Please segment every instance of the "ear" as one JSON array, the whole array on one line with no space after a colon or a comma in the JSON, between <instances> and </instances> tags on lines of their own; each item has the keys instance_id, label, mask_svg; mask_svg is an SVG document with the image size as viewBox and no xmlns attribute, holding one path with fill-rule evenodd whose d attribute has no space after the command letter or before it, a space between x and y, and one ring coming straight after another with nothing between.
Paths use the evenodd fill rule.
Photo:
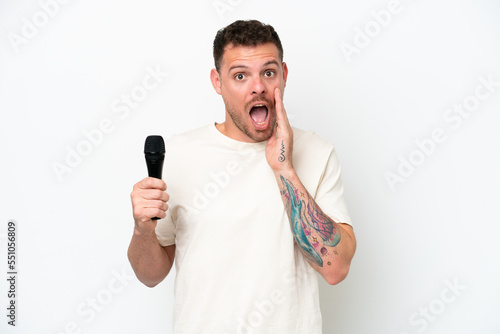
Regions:
<instances>
[{"instance_id":1,"label":"ear","mask_svg":"<svg viewBox=\"0 0 500 334\"><path fill-rule=\"evenodd\" d=\"M288 68L286 63L284 61L282 64L283 69L283 73L284 87L286 87L286 83L288 74Z\"/></svg>"},{"instance_id":2,"label":"ear","mask_svg":"<svg viewBox=\"0 0 500 334\"><path fill-rule=\"evenodd\" d=\"M216 69L212 69L210 73L210 77L213 87L218 94L221 95L221 79L219 74L217 70Z\"/></svg>"}]
</instances>

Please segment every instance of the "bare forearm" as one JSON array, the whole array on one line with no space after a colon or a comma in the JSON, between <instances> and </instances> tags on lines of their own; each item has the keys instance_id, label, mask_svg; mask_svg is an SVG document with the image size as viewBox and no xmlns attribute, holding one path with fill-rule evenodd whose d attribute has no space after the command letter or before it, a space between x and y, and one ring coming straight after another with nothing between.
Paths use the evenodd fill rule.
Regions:
<instances>
[{"instance_id":1,"label":"bare forearm","mask_svg":"<svg viewBox=\"0 0 500 334\"><path fill-rule=\"evenodd\" d=\"M351 227L346 224L338 224L325 214L307 191L294 171L274 173L281 190L281 196L289 218L292 231L296 242L302 252L313 268L321 274L329 284L337 284L346 277L355 251L355 239Z\"/></svg>"},{"instance_id":2,"label":"bare forearm","mask_svg":"<svg viewBox=\"0 0 500 334\"><path fill-rule=\"evenodd\" d=\"M155 233L142 234L135 230L128 251L128 257L132 267L138 279L144 284L149 287L153 287L162 281L166 276L172 267L172 263L169 258L166 252L160 245L156 237Z\"/></svg>"}]
</instances>

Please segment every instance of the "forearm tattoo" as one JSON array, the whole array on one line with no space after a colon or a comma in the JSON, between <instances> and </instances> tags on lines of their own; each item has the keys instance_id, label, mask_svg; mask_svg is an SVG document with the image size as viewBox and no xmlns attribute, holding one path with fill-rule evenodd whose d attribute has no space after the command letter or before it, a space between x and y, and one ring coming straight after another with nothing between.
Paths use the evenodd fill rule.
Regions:
<instances>
[{"instance_id":1,"label":"forearm tattoo","mask_svg":"<svg viewBox=\"0 0 500 334\"><path fill-rule=\"evenodd\" d=\"M323 267L323 257L327 256L329 252L338 253L329 247L335 247L340 241L340 232L336 223L322 212L322 211L306 190L305 194L301 192L287 179L280 175L283 186L282 195L286 198L285 205L295 240L305 256L309 261ZM329 261L326 264L331 265ZM316 236L319 236L319 241Z\"/></svg>"}]
</instances>

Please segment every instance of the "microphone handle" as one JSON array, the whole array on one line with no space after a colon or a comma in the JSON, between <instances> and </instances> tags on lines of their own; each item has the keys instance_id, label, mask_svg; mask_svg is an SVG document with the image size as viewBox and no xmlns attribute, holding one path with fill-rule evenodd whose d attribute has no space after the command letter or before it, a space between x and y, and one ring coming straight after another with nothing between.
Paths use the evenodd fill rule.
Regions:
<instances>
[{"instance_id":1,"label":"microphone handle","mask_svg":"<svg viewBox=\"0 0 500 334\"><path fill-rule=\"evenodd\" d=\"M163 163L165 162L162 155L161 158L157 157L153 158L150 156L147 160L148 176L160 179L162 178ZM153 217L152 220L158 220L161 218L157 217Z\"/></svg>"},{"instance_id":2,"label":"microphone handle","mask_svg":"<svg viewBox=\"0 0 500 334\"><path fill-rule=\"evenodd\" d=\"M152 177L160 179L162 178L162 173L164 160L162 159L149 159L147 162L148 174L151 178Z\"/></svg>"}]
</instances>

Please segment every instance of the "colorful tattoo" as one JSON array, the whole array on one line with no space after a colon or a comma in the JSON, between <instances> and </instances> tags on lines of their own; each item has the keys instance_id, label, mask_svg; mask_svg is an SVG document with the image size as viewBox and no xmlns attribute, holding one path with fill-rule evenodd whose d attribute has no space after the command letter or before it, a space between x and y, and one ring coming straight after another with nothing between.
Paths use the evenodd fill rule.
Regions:
<instances>
[{"instance_id":1,"label":"colorful tattoo","mask_svg":"<svg viewBox=\"0 0 500 334\"><path fill-rule=\"evenodd\" d=\"M311 227L316 230L321 237L323 241L326 246L334 247L339 243L340 239L340 234L334 225L335 223L320 210L318 211L317 207L313 201L313 205L311 205L312 198L309 196L309 202L307 205L308 210L307 211L310 218L312 218L308 222Z\"/></svg>"},{"instance_id":2,"label":"colorful tattoo","mask_svg":"<svg viewBox=\"0 0 500 334\"><path fill-rule=\"evenodd\" d=\"M340 241L340 234L334 221L324 214L314 201L314 200L307 192L305 197L301 192L303 199L298 196L299 191L293 185L289 180L280 175L284 188L282 194L287 199L286 204L286 208L290 221L295 240L305 256L309 261L323 267L323 261L322 256L327 256L329 252L327 247L335 247ZM312 230L316 231L319 236L321 241L315 236L311 236ZM338 252L333 251L335 255ZM327 265L331 265L330 261Z\"/></svg>"},{"instance_id":3,"label":"colorful tattoo","mask_svg":"<svg viewBox=\"0 0 500 334\"><path fill-rule=\"evenodd\" d=\"M312 246L309 242L306 236L302 227L302 206L303 202L298 199L294 190L291 183L282 176L280 176L283 183L288 193L289 199L288 203L290 208L288 211L291 226L294 233L294 238L298 245L304 250L304 254L308 260L319 265L319 266L323 266L323 261L316 250Z\"/></svg>"}]
</instances>

